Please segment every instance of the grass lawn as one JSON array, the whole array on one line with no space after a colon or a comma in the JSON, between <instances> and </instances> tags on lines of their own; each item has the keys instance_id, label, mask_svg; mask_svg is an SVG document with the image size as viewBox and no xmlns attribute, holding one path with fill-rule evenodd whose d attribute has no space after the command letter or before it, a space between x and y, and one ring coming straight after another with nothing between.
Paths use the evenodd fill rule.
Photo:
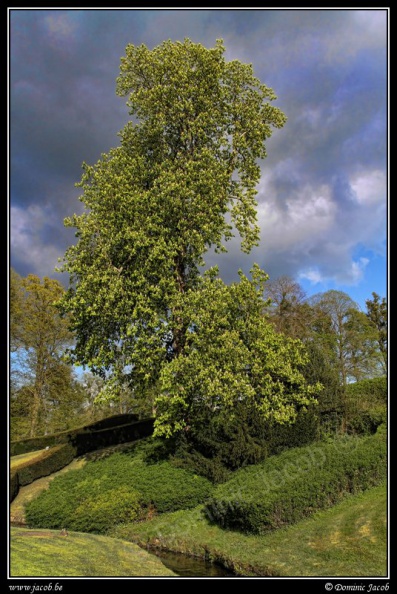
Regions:
<instances>
[{"instance_id":1,"label":"grass lawn","mask_svg":"<svg viewBox=\"0 0 397 594\"><path fill-rule=\"evenodd\" d=\"M157 576L176 576L173 572L164 566L158 558L141 549L138 545L120 540L103 536L73 532L64 537L60 531L46 530L32 530L11 527L10 566L10 577L58 577L81 576L85 577L106 576L132 576L136 577Z\"/></svg>"},{"instance_id":2,"label":"grass lawn","mask_svg":"<svg viewBox=\"0 0 397 594\"><path fill-rule=\"evenodd\" d=\"M220 562L240 575L249 576L261 576L376 577L387 576L387 491L384 483L358 495L350 495L341 503L287 528L277 530L264 536L246 535L233 531L223 530L203 517L200 507L191 510L164 514L144 523L117 527L112 531L112 535L147 546L167 548L172 551L201 556Z\"/></svg>"}]
</instances>

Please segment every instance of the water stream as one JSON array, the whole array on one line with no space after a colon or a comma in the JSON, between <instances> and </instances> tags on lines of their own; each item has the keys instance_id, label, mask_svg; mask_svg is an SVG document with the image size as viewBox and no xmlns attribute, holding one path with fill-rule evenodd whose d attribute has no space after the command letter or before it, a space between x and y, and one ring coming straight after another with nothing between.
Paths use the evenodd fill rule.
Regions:
<instances>
[{"instance_id":1,"label":"water stream","mask_svg":"<svg viewBox=\"0 0 397 594\"><path fill-rule=\"evenodd\" d=\"M218 564L195 557L191 557L183 554L166 551L157 551L151 549L150 552L160 559L165 566L175 572L178 576L185 577L231 577L236 576L231 571Z\"/></svg>"}]
</instances>

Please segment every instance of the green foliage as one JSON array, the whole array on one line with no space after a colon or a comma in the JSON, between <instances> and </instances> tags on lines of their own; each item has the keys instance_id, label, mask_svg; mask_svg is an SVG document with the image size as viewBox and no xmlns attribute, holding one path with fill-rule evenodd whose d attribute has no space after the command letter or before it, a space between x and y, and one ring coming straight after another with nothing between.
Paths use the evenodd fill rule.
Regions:
<instances>
[{"instance_id":1,"label":"green foliage","mask_svg":"<svg viewBox=\"0 0 397 594\"><path fill-rule=\"evenodd\" d=\"M70 329L68 316L61 316L55 305L65 291L60 281L46 277L41 280L38 276L30 274L24 279L12 272L10 297L14 301L11 305L11 331L13 355L11 359L11 377L12 381L11 400L12 417L17 423L18 431L26 427L26 420L30 421L28 433L30 437L59 428L59 420L65 424L81 406L83 397L74 384L72 370L62 359L65 349L73 343L73 335Z\"/></svg>"},{"instance_id":2,"label":"green foliage","mask_svg":"<svg viewBox=\"0 0 397 594\"><path fill-rule=\"evenodd\" d=\"M107 490L94 496L89 496L83 500L81 504L76 507L75 512L69 527L73 530L84 532L102 533L117 524L122 523L126 523L134 521L138 518L141 511L141 497L140 493L125 486Z\"/></svg>"},{"instance_id":3,"label":"green foliage","mask_svg":"<svg viewBox=\"0 0 397 594\"><path fill-rule=\"evenodd\" d=\"M374 433L379 425L387 421L387 403L388 389L386 377L378 377L346 385L347 428L348 431L354 433Z\"/></svg>"},{"instance_id":4,"label":"green foliage","mask_svg":"<svg viewBox=\"0 0 397 594\"><path fill-rule=\"evenodd\" d=\"M387 467L387 454L386 441L381 433L368 437L339 439L329 443L320 442L304 448L290 449L277 456L271 457L262 464L238 470L229 481L217 487L212 498L205 506L209 518L224 527L251 532L260 533L289 524L294 523L317 510L331 506L348 494L362 491L381 482L385 479Z\"/></svg>"},{"instance_id":5,"label":"green foliage","mask_svg":"<svg viewBox=\"0 0 397 594\"><path fill-rule=\"evenodd\" d=\"M190 431L176 437L172 450L172 464L191 469L215 483L225 482L229 477L231 472L243 466L255 464L264 460L270 455L278 453L287 448L300 446L314 441L318 436L319 427L317 415L314 409L302 410L298 413L296 421L290 425L282 425L265 421L253 409L242 404L237 407L233 417L223 420L207 411L194 424Z\"/></svg>"},{"instance_id":6,"label":"green foliage","mask_svg":"<svg viewBox=\"0 0 397 594\"><path fill-rule=\"evenodd\" d=\"M156 404L162 409L157 431L169 435L181 429L180 408L186 405L177 398L172 373L185 373L188 385L203 350L189 345L196 320L192 315L195 291L201 286L201 270L207 250L225 251L224 243L237 232L240 236L242 250L249 251L259 238L255 198L260 177L259 160L266 157L265 141L270 137L274 128L281 128L286 120L284 114L271 104L276 95L253 75L252 65L225 61L223 41L210 50L185 38L183 42L167 41L151 50L144 46L128 45L121 63L116 92L126 97L132 119L120 133L121 145L102 157L94 166L85 165L80 185L85 212L65 220L65 225L76 229L77 243L66 251L61 270L70 274L70 288L60 301L61 310L71 315L76 336L72 359L104 377L112 375L116 385L132 387L138 402L156 392L165 398ZM204 397L214 401L215 394L233 401L239 391L244 399L255 392L243 371L233 380L236 365L251 363L243 360L248 347L232 343L239 330L230 328L210 351L210 358L218 348L219 364L212 382L208 372L203 381ZM272 383L277 386L279 401L275 397L276 414L283 420L294 416L291 390L285 397L281 379ZM217 334L211 326L214 311L200 311L202 337ZM283 349L280 343L279 353L280 373L284 356L289 360L289 344ZM311 399L298 385L297 399ZM270 414L264 397L263 414ZM207 362L201 361L201 372Z\"/></svg>"},{"instance_id":7,"label":"green foliage","mask_svg":"<svg viewBox=\"0 0 397 594\"><path fill-rule=\"evenodd\" d=\"M61 444L44 451L40 454L39 458L31 461L28 461L21 465L19 465L17 470L19 485L26 485L41 477L46 476L62 468L72 461L76 454L75 448L70 444Z\"/></svg>"},{"instance_id":8,"label":"green foliage","mask_svg":"<svg viewBox=\"0 0 397 594\"><path fill-rule=\"evenodd\" d=\"M382 360L384 373L387 373L388 351L388 311L387 302L385 296L381 299L379 295L374 292L372 294L372 300L370 299L366 300L367 313L366 314L368 318L377 330L377 339L379 350Z\"/></svg>"},{"instance_id":9,"label":"green foliage","mask_svg":"<svg viewBox=\"0 0 397 594\"><path fill-rule=\"evenodd\" d=\"M187 335L184 353L174 359L162 369L160 376L161 395L156 399L157 413L155 424L155 434L168 437L194 425L206 409L218 417L220 424L237 414L237 408L243 405L253 410L262 420L282 424L294 423L300 408L304 409L316 403L316 398L321 389L320 383L308 385L302 372L307 362L307 354L301 341L278 334L263 314L263 288L268 276L254 265L251 281L240 272L240 281L226 286L213 269L203 276L199 289L179 296L179 306L190 321L190 330Z\"/></svg>"},{"instance_id":10,"label":"green foliage","mask_svg":"<svg viewBox=\"0 0 397 594\"><path fill-rule=\"evenodd\" d=\"M387 378L384 376L375 378L362 380L358 382L348 384L346 388L347 397L360 402L369 402L381 404L386 404L387 402L388 391Z\"/></svg>"},{"instance_id":11,"label":"green foliage","mask_svg":"<svg viewBox=\"0 0 397 594\"><path fill-rule=\"evenodd\" d=\"M175 467L165 460L157 462L150 459L144 445L132 448L130 452L115 453L94 462L88 462L82 469L69 472L54 479L51 483L49 489L27 504L26 509L26 517L28 525L52 528L64 527L78 530L83 529L97 531L105 530L106 515L101 511L101 507L106 508L109 515L109 523L120 521L127 521L129 512L137 517L138 512L137 501L143 507L153 506L158 513L180 509L187 509L195 506L209 497L213 488L209 481L183 469ZM117 494L115 488L120 496L120 507L117 506ZM128 493L133 494L130 499Z\"/></svg>"}]
</instances>

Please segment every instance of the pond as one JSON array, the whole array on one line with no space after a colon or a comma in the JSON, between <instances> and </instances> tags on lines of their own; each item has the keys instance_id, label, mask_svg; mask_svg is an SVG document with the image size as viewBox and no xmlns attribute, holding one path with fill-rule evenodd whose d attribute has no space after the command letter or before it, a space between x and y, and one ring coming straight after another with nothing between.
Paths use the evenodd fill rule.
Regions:
<instances>
[{"instance_id":1,"label":"pond","mask_svg":"<svg viewBox=\"0 0 397 594\"><path fill-rule=\"evenodd\" d=\"M235 577L234 573L218 564L195 557L191 557L183 554L166 551L151 550L149 551L160 559L165 566L175 572L178 576L185 577Z\"/></svg>"}]
</instances>

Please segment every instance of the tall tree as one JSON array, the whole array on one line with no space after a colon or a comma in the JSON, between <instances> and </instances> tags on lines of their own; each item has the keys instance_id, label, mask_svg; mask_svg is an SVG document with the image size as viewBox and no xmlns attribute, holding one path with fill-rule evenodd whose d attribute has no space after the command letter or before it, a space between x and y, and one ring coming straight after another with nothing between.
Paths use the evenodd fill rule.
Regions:
<instances>
[{"instance_id":1,"label":"tall tree","mask_svg":"<svg viewBox=\"0 0 397 594\"><path fill-rule=\"evenodd\" d=\"M284 275L267 282L265 286L264 293L265 298L270 299L269 313L277 331L282 332L292 337L303 338L306 334L308 327L308 320L309 310L305 303L306 295L299 283L287 275Z\"/></svg>"},{"instance_id":2,"label":"tall tree","mask_svg":"<svg viewBox=\"0 0 397 594\"><path fill-rule=\"evenodd\" d=\"M366 314L353 308L349 313L345 326L346 334L346 341L348 349L348 354L346 358L346 366L349 377L357 381L364 379L376 377L385 374L385 364L382 352L379 347L379 331Z\"/></svg>"},{"instance_id":3,"label":"tall tree","mask_svg":"<svg viewBox=\"0 0 397 594\"><path fill-rule=\"evenodd\" d=\"M9 321L10 343L11 351L17 349L19 342L20 326L21 326L23 307L23 292L22 277L11 267L9 278Z\"/></svg>"},{"instance_id":4,"label":"tall tree","mask_svg":"<svg viewBox=\"0 0 397 594\"><path fill-rule=\"evenodd\" d=\"M366 314L368 318L376 328L378 333L377 338L379 349L382 359L382 367L385 374L387 370L388 354L388 317L387 302L385 297L381 298L377 293L373 292L372 295L372 299L366 300L366 306L367 310Z\"/></svg>"},{"instance_id":5,"label":"tall tree","mask_svg":"<svg viewBox=\"0 0 397 594\"><path fill-rule=\"evenodd\" d=\"M29 275L18 280L18 292L11 292L11 311L17 310L18 318L13 334L15 341L15 351L11 358L11 364L15 377L15 384L20 387L24 386L25 401L29 395L30 426L29 431L30 436L36 435L40 421L45 418L45 409L47 400L57 385L62 384L61 391L65 386L65 365L62 361L62 356L67 346L72 344L73 336L69 329L69 321L60 316L55 304L61 297L64 292L63 286L56 280L45 277L42 281L37 275ZM11 318L11 329L13 323ZM45 420L43 424L45 431Z\"/></svg>"},{"instance_id":6,"label":"tall tree","mask_svg":"<svg viewBox=\"0 0 397 594\"><path fill-rule=\"evenodd\" d=\"M198 290L180 298L184 302L182 308L190 321L190 331L187 337L184 355L175 358L161 371L162 396L158 398L158 416L155 423L158 434L171 435L181 430L187 430L197 417L201 416L204 409L226 421L242 405L263 419L280 424L289 424L295 421L299 410L315 404L322 387L318 382L307 383L303 371L308 361L306 351L302 342L285 336L275 331L272 324L263 315L263 288L267 277L258 267L253 266L251 281L241 273L239 282L227 286L217 275L216 270L209 271L204 277Z\"/></svg>"},{"instance_id":7,"label":"tall tree","mask_svg":"<svg viewBox=\"0 0 397 594\"><path fill-rule=\"evenodd\" d=\"M80 185L86 212L65 220L66 226L75 227L78 243L67 250L61 270L70 274L70 288L62 300L63 310L72 314L76 340L72 358L104 377L123 369L123 380L133 386L136 394L145 393L156 385L165 365L186 352L191 332L191 323L183 296L192 296L200 283L200 271L205 253L211 247L224 252L224 243L237 231L241 238L242 249L248 251L257 243L259 235L256 210L256 187L260 177L259 160L266 157L265 141L271 136L273 129L282 127L286 120L284 114L270 103L276 98L273 92L255 77L251 65L225 60L223 41L210 50L187 39L182 42L165 42L151 50L144 46L127 45L117 81L117 94L126 97L132 119L120 133L121 145L102 157L94 166L84 165L84 173Z\"/></svg>"},{"instance_id":8,"label":"tall tree","mask_svg":"<svg viewBox=\"0 0 397 594\"><path fill-rule=\"evenodd\" d=\"M335 290L331 290L326 292L315 295L308 301L323 314L323 329L325 324L325 333L323 330L323 335L325 340L331 348L335 349L337 361L337 366L342 385L345 385L349 379L349 373L351 350L351 338L347 324L350 318L352 309L358 310L357 304L344 292ZM326 323L329 319L329 325Z\"/></svg>"}]
</instances>

